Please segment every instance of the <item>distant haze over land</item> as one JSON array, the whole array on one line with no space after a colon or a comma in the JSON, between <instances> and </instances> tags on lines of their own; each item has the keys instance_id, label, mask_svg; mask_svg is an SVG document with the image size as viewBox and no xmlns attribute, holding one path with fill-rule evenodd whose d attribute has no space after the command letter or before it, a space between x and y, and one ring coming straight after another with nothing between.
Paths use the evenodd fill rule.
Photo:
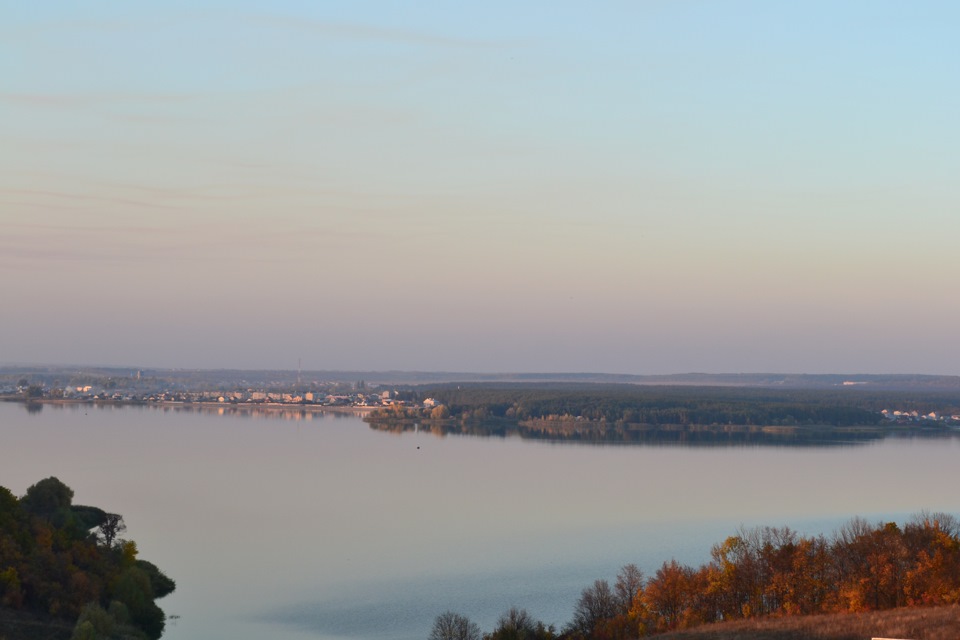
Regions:
<instances>
[{"instance_id":1,"label":"distant haze over land","mask_svg":"<svg viewBox=\"0 0 960 640\"><path fill-rule=\"evenodd\" d=\"M960 390L960 376L912 374L841 374L741 373L694 373L659 375L638 375L582 372L556 373L530 372L494 373L427 371L289 370L191 369L177 369L64 365L0 365L0 377L10 379L23 376L65 382L73 376L124 379L143 378L159 378L190 386L203 385L290 385L320 382L364 382L370 385L410 385L448 383L503 383L536 384L589 383L655 385L777 387L788 388L822 388L925 389Z\"/></svg>"}]
</instances>

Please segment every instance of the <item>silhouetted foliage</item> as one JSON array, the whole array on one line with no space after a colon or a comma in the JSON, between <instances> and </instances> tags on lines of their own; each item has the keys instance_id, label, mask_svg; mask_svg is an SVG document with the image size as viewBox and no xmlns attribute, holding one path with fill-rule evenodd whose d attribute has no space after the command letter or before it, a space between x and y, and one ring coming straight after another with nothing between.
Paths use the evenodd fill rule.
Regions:
<instances>
[{"instance_id":1,"label":"silhouetted foliage","mask_svg":"<svg viewBox=\"0 0 960 640\"><path fill-rule=\"evenodd\" d=\"M479 626L464 616L451 611L447 611L437 616L434 622L431 632L429 636L429 640L481 640L482 636Z\"/></svg>"},{"instance_id":2,"label":"silhouetted foliage","mask_svg":"<svg viewBox=\"0 0 960 640\"><path fill-rule=\"evenodd\" d=\"M100 527L106 519L108 515L104 510L97 507L78 505L72 505L70 509L76 519L78 526L80 526L85 530L89 530L95 528Z\"/></svg>"},{"instance_id":3,"label":"silhouetted foliage","mask_svg":"<svg viewBox=\"0 0 960 640\"><path fill-rule=\"evenodd\" d=\"M162 598L175 590L175 582L167 576L155 565L149 561L137 559L136 562L136 567L145 573L149 579L153 593L155 598Z\"/></svg>"},{"instance_id":4,"label":"silhouetted foliage","mask_svg":"<svg viewBox=\"0 0 960 640\"><path fill-rule=\"evenodd\" d=\"M146 633L149 638L159 638L162 634L165 624L165 617L163 612L154 602L154 595L150 579L146 572L135 566L126 569L119 576L111 590L111 594L114 599L126 606L132 622Z\"/></svg>"},{"instance_id":5,"label":"silhouetted foliage","mask_svg":"<svg viewBox=\"0 0 960 640\"><path fill-rule=\"evenodd\" d=\"M99 535L104 545L108 548L112 548L118 536L127 530L123 518L119 514L105 513L97 526L99 531Z\"/></svg>"},{"instance_id":6,"label":"silhouetted foliage","mask_svg":"<svg viewBox=\"0 0 960 640\"><path fill-rule=\"evenodd\" d=\"M592 633L599 623L605 620L614 618L620 610L617 598L606 580L596 580L592 586L583 590L574 610L574 616L570 626L571 630L586 636Z\"/></svg>"},{"instance_id":7,"label":"silhouetted foliage","mask_svg":"<svg viewBox=\"0 0 960 640\"><path fill-rule=\"evenodd\" d=\"M486 640L552 640L555 636L554 628L545 626L543 622L535 619L524 609L511 608L508 612L501 615L493 632L484 636Z\"/></svg>"},{"instance_id":8,"label":"silhouetted foliage","mask_svg":"<svg viewBox=\"0 0 960 640\"><path fill-rule=\"evenodd\" d=\"M74 492L55 477L49 477L29 487L21 501L23 508L30 513L48 518L60 511L70 509Z\"/></svg>"},{"instance_id":9,"label":"silhouetted foliage","mask_svg":"<svg viewBox=\"0 0 960 640\"><path fill-rule=\"evenodd\" d=\"M644 587L644 577L642 571L634 564L628 564L623 567L618 574L616 582L614 586L614 595L618 613L624 615L628 614L632 606L634 600Z\"/></svg>"}]
</instances>

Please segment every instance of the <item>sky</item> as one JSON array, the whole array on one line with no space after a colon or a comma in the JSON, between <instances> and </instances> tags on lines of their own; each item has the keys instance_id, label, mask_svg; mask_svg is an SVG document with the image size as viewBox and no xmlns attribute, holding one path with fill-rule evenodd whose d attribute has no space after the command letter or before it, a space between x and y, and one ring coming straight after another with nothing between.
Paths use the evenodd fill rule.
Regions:
<instances>
[{"instance_id":1,"label":"sky","mask_svg":"<svg viewBox=\"0 0 960 640\"><path fill-rule=\"evenodd\" d=\"M400 370L651 373L736 372L960 374L960 291L960 83L960 6L950 2L809 2L653 0L622 2L323 2L309 1L0 2L0 363L75 364L192 368Z\"/></svg>"}]
</instances>

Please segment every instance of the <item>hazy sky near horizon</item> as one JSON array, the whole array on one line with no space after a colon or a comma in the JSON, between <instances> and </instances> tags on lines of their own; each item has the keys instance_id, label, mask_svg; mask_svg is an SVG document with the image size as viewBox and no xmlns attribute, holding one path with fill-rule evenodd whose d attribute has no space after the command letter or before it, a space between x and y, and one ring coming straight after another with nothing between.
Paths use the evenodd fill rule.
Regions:
<instances>
[{"instance_id":1,"label":"hazy sky near horizon","mask_svg":"<svg viewBox=\"0 0 960 640\"><path fill-rule=\"evenodd\" d=\"M959 374L960 86L960 7L954 3L706 1L411 3L274 1L0 2L0 363L62 363L217 368L304 368L486 371L707 372L906 372Z\"/></svg>"}]
</instances>

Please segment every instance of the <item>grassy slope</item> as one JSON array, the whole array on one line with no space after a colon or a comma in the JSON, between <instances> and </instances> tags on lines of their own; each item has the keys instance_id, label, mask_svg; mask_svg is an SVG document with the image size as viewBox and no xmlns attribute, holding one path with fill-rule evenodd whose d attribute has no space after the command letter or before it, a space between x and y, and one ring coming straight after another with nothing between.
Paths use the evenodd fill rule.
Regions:
<instances>
[{"instance_id":1,"label":"grassy slope","mask_svg":"<svg viewBox=\"0 0 960 640\"><path fill-rule=\"evenodd\" d=\"M917 640L955 640L960 637L960 605L937 607L916 607L858 614L838 614L786 617L758 620L748 620L705 626L685 631L653 636L661 640L867 640L875 637Z\"/></svg>"}]
</instances>

